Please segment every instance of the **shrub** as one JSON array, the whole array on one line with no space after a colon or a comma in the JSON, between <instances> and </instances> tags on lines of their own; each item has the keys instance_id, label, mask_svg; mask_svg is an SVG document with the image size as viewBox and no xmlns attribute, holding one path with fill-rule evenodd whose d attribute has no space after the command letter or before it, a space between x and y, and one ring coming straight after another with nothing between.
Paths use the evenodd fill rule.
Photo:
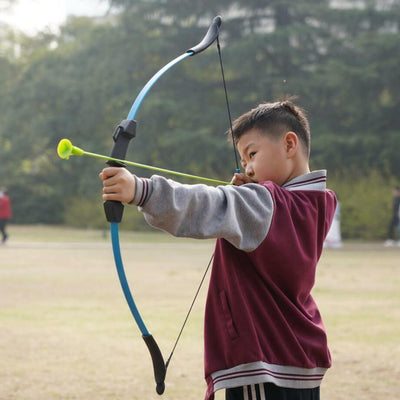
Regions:
<instances>
[{"instance_id":1,"label":"shrub","mask_svg":"<svg viewBox=\"0 0 400 400\"><path fill-rule=\"evenodd\" d=\"M392 177L387 177L375 170L371 170L364 174L360 172L351 171L337 172L328 178L328 186L335 191L338 196L341 207L341 226L343 238L352 239L377 240L385 238L388 223L391 217L392 189L395 184L395 179Z\"/></svg>"}]
</instances>

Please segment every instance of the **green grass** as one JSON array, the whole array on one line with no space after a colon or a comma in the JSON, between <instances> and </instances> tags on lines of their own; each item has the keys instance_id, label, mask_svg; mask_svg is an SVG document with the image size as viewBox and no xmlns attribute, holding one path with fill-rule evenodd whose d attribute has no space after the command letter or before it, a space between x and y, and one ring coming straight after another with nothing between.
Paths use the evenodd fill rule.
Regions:
<instances>
[{"instance_id":1,"label":"green grass","mask_svg":"<svg viewBox=\"0 0 400 400\"><path fill-rule=\"evenodd\" d=\"M85 231L60 227L10 225L10 243L0 247L0 400L74 399L97 400L148 400L161 398L155 393L150 358L123 297L116 274L109 240L102 231L90 230ZM400 248L387 249L377 245L351 244L340 250L325 250L320 261L314 295L319 305L327 328L333 364L322 385L322 398L328 400L396 398L400 392L400 344ZM144 319L166 357L170 351L213 248L213 241L176 240L164 234L123 232L122 247L129 282ZM167 373L165 400L201 399L204 395L202 332L204 303L206 292L204 287ZM217 400L224 399L222 391L215 396Z\"/></svg>"}]
</instances>

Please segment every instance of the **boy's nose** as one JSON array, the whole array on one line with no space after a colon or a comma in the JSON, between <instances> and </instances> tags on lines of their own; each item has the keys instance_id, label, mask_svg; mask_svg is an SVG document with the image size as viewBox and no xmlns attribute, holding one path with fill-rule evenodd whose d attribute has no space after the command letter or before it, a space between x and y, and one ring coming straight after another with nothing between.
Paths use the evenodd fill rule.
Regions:
<instances>
[{"instance_id":1,"label":"boy's nose","mask_svg":"<svg viewBox=\"0 0 400 400\"><path fill-rule=\"evenodd\" d=\"M254 172L252 168L248 166L247 166L245 170L246 175L250 177L252 177L254 174Z\"/></svg>"}]
</instances>

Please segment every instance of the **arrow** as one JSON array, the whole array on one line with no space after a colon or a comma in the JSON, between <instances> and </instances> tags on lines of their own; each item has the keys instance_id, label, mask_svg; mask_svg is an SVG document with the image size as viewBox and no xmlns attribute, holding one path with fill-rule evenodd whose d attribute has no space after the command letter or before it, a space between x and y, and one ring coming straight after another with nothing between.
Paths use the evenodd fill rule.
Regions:
<instances>
[{"instance_id":1,"label":"arrow","mask_svg":"<svg viewBox=\"0 0 400 400\"><path fill-rule=\"evenodd\" d=\"M63 138L58 144L57 149L57 153L60 158L68 160L71 155L80 156L84 155L92 157L109 161L113 161L136 167L155 171L169 174L182 177L203 181L220 185L226 185L230 184L229 182L208 178L184 173L171 170L148 165L120 159L95 153L88 152L78 147L73 145L69 139Z\"/></svg>"}]
</instances>

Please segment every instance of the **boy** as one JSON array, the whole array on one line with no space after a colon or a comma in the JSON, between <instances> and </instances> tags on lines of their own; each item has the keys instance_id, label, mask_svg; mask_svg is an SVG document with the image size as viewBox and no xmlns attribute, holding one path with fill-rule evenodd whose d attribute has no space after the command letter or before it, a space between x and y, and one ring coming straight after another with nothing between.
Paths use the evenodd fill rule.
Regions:
<instances>
[{"instance_id":1,"label":"boy","mask_svg":"<svg viewBox=\"0 0 400 400\"><path fill-rule=\"evenodd\" d=\"M205 376L207 383L206 399L213 399L215 390L226 389L226 399L267 399L272 400L319 399L319 386L325 372L331 363L325 331L318 309L310 293L314 283L316 266L336 208L336 199L332 191L326 190L326 171L309 172L310 135L308 122L303 112L290 101L262 104L238 118L233 125L233 134L245 173L235 174L232 180L233 185L214 187L203 185L185 185L157 176L147 179L138 178L122 168L106 168L100 174L103 184L103 199L120 201L137 205L149 224L177 236L201 238L217 238L214 261L210 281L205 314Z\"/></svg>"}]
</instances>

